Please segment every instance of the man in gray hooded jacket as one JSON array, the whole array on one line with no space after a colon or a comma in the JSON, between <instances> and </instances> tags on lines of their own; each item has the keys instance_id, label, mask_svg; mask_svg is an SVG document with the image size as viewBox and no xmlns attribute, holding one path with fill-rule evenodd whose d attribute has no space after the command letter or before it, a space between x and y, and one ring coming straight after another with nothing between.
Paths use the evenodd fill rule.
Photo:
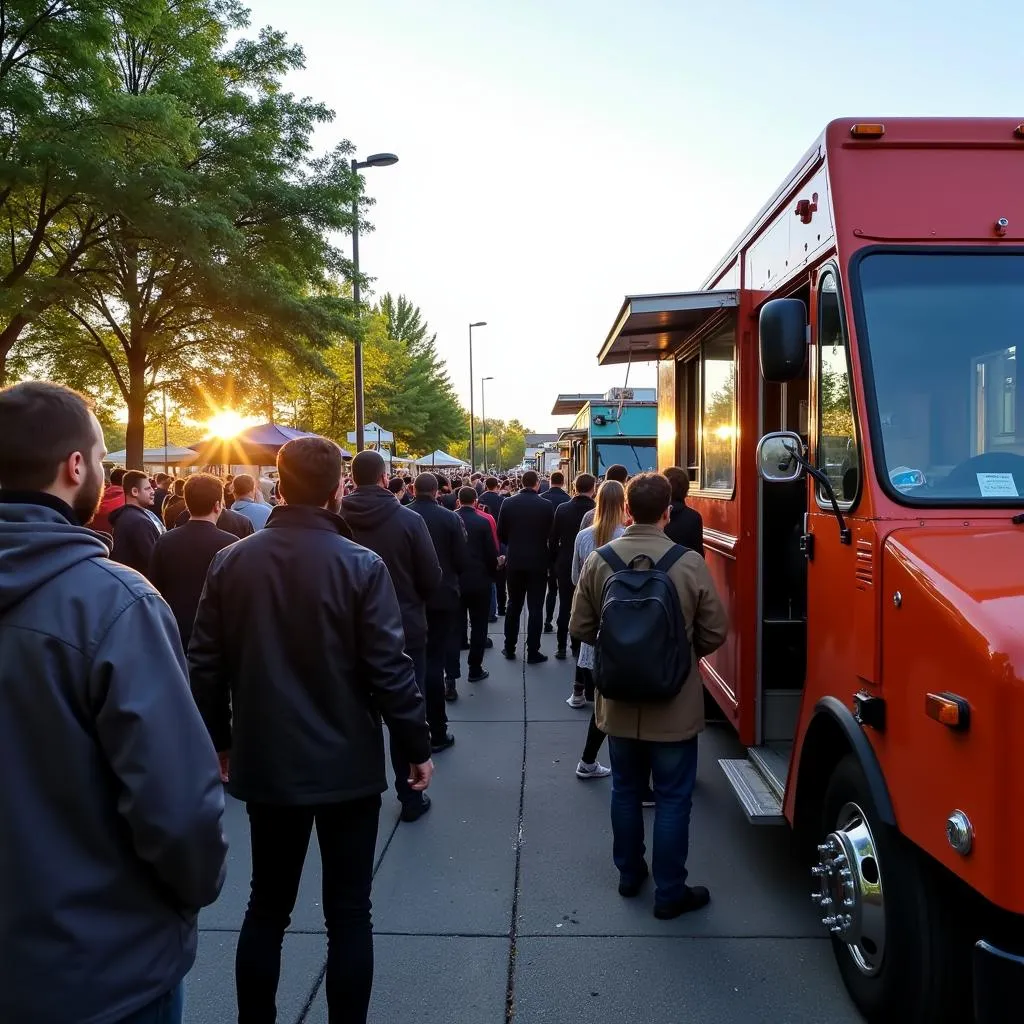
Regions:
<instances>
[{"instance_id":1,"label":"man in gray hooded jacket","mask_svg":"<svg viewBox=\"0 0 1024 1024\"><path fill-rule=\"evenodd\" d=\"M54 384L31 382L0 391L0 776L0 1022L43 1024L73 1020L78 1024L176 1024L181 1018L182 980L195 959L198 910L216 899L223 881L226 849L222 828L224 800L215 750L191 696L177 626L168 606L140 574L109 560L109 540L85 528L97 509L103 483L104 442L100 426L83 396Z\"/></svg>"}]
</instances>

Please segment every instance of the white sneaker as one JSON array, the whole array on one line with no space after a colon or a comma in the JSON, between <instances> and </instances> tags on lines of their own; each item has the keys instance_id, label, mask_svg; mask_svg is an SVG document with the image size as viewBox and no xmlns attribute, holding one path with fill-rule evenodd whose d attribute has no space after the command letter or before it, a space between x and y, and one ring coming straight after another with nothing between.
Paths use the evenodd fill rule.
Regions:
<instances>
[{"instance_id":1,"label":"white sneaker","mask_svg":"<svg viewBox=\"0 0 1024 1024\"><path fill-rule=\"evenodd\" d=\"M608 777L611 773L611 769L603 765L599 762L595 762L589 765L581 761L577 764L576 773L577 777L581 779L591 779Z\"/></svg>"},{"instance_id":2,"label":"white sneaker","mask_svg":"<svg viewBox=\"0 0 1024 1024\"><path fill-rule=\"evenodd\" d=\"M587 703L585 696L573 693L565 702L571 707L577 709L586 707Z\"/></svg>"}]
</instances>

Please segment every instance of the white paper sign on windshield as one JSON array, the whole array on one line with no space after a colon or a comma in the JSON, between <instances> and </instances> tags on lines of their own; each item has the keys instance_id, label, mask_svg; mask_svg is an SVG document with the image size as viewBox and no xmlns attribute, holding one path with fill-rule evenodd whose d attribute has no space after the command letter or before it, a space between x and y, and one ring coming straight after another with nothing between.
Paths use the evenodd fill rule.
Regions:
<instances>
[{"instance_id":1,"label":"white paper sign on windshield","mask_svg":"<svg viewBox=\"0 0 1024 1024\"><path fill-rule=\"evenodd\" d=\"M1009 473L978 473L977 476L981 497L1002 498L1014 498L1019 497L1013 474Z\"/></svg>"}]
</instances>

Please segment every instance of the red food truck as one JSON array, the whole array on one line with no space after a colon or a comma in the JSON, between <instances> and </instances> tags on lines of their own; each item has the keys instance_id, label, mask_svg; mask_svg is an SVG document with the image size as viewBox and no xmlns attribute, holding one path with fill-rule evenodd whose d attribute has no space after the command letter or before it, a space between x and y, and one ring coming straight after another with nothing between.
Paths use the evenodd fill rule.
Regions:
<instances>
[{"instance_id":1,"label":"red food truck","mask_svg":"<svg viewBox=\"0 0 1024 1024\"><path fill-rule=\"evenodd\" d=\"M707 691L736 729L749 757L720 763L752 824L789 824L812 861L812 893L850 995L870 1021L1024 1021L1024 773L1016 761L1024 742L1024 413L1017 355L1024 338L1024 124L1004 119L843 120L828 126L697 292L627 297L598 358L602 364L658 360L659 466L688 468L692 503L704 518L707 562L733 619L728 642L701 665Z\"/></svg>"}]
</instances>

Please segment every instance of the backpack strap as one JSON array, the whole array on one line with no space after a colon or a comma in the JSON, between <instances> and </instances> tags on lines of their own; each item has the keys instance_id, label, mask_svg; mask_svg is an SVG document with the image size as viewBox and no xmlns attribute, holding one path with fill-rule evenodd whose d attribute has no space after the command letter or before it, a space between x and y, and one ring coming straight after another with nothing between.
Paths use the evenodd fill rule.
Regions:
<instances>
[{"instance_id":1,"label":"backpack strap","mask_svg":"<svg viewBox=\"0 0 1024 1024\"><path fill-rule=\"evenodd\" d=\"M690 550L681 544L674 544L662 557L655 565L653 569L667 574L675 563Z\"/></svg>"},{"instance_id":2,"label":"backpack strap","mask_svg":"<svg viewBox=\"0 0 1024 1024\"><path fill-rule=\"evenodd\" d=\"M629 568L623 560L612 548L610 542L596 549L596 553L608 563L614 572L625 571Z\"/></svg>"}]
</instances>

